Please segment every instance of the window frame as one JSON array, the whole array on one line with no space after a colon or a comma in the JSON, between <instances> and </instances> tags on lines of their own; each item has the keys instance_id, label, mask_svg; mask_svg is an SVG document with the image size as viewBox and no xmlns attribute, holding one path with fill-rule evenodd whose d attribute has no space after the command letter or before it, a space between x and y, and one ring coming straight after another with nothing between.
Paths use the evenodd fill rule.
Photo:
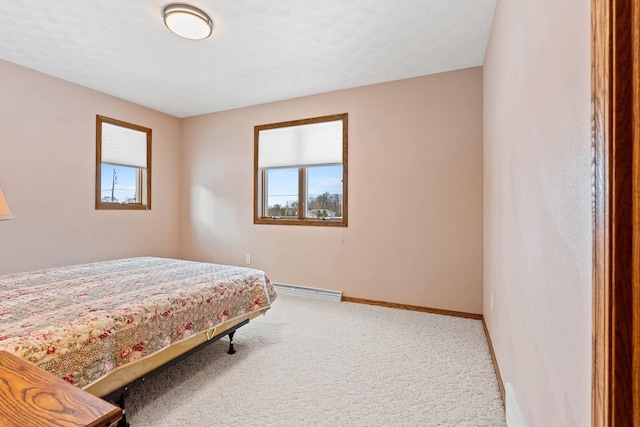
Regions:
<instances>
[{"instance_id":1,"label":"window frame","mask_svg":"<svg viewBox=\"0 0 640 427\"><path fill-rule=\"evenodd\" d=\"M331 115L262 125L254 126L254 224L296 225L315 226L348 227L348 113ZM342 136L343 140L342 149L342 216L335 219L306 218L308 198L307 167L289 166L293 168L298 168L298 218L288 217L272 218L264 215L268 210L267 205L267 170L259 170L259 137L260 131L278 128L295 126L342 120Z\"/></svg>"},{"instance_id":2,"label":"window frame","mask_svg":"<svg viewBox=\"0 0 640 427\"><path fill-rule=\"evenodd\" d=\"M152 175L151 170L152 160L152 129L134 124L100 115L96 115L96 176L95 199L95 210L151 210L151 180ZM102 123L106 123L146 133L146 161L147 165L146 187L144 181L141 171L142 168L138 168L137 175L137 193L138 203L125 203L127 204L102 202L102 189L101 185L102 171ZM143 189L146 193L146 204L142 202L142 193Z\"/></svg>"}]
</instances>

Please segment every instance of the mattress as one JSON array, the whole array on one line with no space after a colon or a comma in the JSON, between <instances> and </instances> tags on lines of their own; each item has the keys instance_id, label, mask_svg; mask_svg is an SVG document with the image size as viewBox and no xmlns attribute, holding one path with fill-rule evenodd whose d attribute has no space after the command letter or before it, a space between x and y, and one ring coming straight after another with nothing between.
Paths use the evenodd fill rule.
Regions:
<instances>
[{"instance_id":1,"label":"mattress","mask_svg":"<svg viewBox=\"0 0 640 427\"><path fill-rule=\"evenodd\" d=\"M0 347L64 379L97 395L103 395L121 386L230 327L267 311L276 297L276 292L265 273L254 269L170 259L145 257L118 260L0 276Z\"/></svg>"}]
</instances>

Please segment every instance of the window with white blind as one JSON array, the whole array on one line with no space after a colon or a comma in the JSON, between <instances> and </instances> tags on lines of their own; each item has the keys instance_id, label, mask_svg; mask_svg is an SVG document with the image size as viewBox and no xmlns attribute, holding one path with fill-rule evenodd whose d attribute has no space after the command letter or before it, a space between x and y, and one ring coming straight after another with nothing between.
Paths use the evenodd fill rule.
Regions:
<instances>
[{"instance_id":1,"label":"window with white blind","mask_svg":"<svg viewBox=\"0 0 640 427\"><path fill-rule=\"evenodd\" d=\"M96 209L117 209L146 210L151 209L151 142L152 136L151 129L98 115L96 121L96 199L95 203Z\"/></svg>"},{"instance_id":2,"label":"window with white blind","mask_svg":"<svg viewBox=\"0 0 640 427\"><path fill-rule=\"evenodd\" d=\"M254 168L254 223L261 224L343 226L347 227L347 120L348 114L340 114L281 123L254 126L255 161Z\"/></svg>"}]
</instances>

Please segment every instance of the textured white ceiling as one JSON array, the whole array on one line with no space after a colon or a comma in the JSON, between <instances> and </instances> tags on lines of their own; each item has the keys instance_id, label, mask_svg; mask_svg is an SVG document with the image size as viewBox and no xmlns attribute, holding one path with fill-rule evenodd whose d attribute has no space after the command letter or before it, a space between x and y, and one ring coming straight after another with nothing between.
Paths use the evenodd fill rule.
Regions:
<instances>
[{"instance_id":1,"label":"textured white ceiling","mask_svg":"<svg viewBox=\"0 0 640 427\"><path fill-rule=\"evenodd\" d=\"M212 37L202 41L191 41L180 38L166 29L161 14L162 7L171 0L6 0L0 2L0 58L179 117L184 117L342 89L482 65L493 16L496 0L191 0L186 2L206 11L216 23Z\"/></svg>"}]
</instances>

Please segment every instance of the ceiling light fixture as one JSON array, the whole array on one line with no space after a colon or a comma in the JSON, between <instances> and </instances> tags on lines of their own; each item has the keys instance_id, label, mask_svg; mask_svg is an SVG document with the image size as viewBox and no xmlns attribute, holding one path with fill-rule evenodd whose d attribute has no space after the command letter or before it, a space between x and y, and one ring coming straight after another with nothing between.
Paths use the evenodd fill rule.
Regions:
<instances>
[{"instance_id":1,"label":"ceiling light fixture","mask_svg":"<svg viewBox=\"0 0 640 427\"><path fill-rule=\"evenodd\" d=\"M214 24L210 17L203 11L195 7L189 5L176 3L167 5L163 9L163 13L165 25L173 32L181 37L193 40L200 40L209 37L212 33Z\"/></svg>"}]
</instances>

